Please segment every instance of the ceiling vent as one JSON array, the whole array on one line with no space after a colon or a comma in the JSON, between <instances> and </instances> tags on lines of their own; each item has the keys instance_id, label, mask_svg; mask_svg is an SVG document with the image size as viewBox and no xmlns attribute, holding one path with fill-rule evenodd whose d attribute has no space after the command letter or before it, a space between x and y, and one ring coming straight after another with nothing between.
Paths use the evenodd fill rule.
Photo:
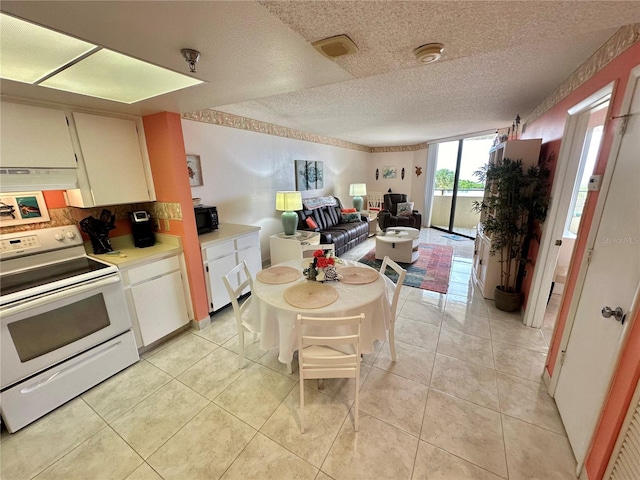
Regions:
<instances>
[{"instance_id":1,"label":"ceiling vent","mask_svg":"<svg viewBox=\"0 0 640 480\"><path fill-rule=\"evenodd\" d=\"M348 36L343 34L317 41L311 44L325 56L332 59L357 52L357 47L354 43Z\"/></svg>"},{"instance_id":2,"label":"ceiling vent","mask_svg":"<svg viewBox=\"0 0 640 480\"><path fill-rule=\"evenodd\" d=\"M444 45L440 43L430 43L419 47L414 50L414 54L419 63L426 64L432 63L438 61L441 57L442 53L444 49Z\"/></svg>"}]
</instances>

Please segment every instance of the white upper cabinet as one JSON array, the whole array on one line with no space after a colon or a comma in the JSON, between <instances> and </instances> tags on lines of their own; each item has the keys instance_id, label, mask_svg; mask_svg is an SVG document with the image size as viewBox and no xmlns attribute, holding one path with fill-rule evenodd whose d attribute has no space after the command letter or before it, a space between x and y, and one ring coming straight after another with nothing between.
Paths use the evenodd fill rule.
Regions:
<instances>
[{"instance_id":1,"label":"white upper cabinet","mask_svg":"<svg viewBox=\"0 0 640 480\"><path fill-rule=\"evenodd\" d=\"M77 134L81 159L78 177L79 189L66 191L71 206L88 207L152 201L155 197L141 123L134 120L83 113L73 112L73 118Z\"/></svg>"},{"instance_id":2,"label":"white upper cabinet","mask_svg":"<svg viewBox=\"0 0 640 480\"><path fill-rule=\"evenodd\" d=\"M1 154L0 161L3 167L30 168L76 168L76 162L69 129L64 111L59 110L6 102L2 102L0 109L1 121Z\"/></svg>"}]
</instances>

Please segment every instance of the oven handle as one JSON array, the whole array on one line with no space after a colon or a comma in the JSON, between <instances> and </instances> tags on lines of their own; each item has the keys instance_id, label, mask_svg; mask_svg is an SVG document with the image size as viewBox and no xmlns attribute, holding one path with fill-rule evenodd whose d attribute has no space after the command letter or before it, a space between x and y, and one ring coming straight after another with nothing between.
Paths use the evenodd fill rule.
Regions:
<instances>
[{"instance_id":1,"label":"oven handle","mask_svg":"<svg viewBox=\"0 0 640 480\"><path fill-rule=\"evenodd\" d=\"M120 282L120 277L116 275L89 283L78 286L73 286L58 292L49 293L39 298L25 301L15 306L4 309L0 312L3 317L20 313L29 309L43 305L72 296L79 294L98 288Z\"/></svg>"}]
</instances>

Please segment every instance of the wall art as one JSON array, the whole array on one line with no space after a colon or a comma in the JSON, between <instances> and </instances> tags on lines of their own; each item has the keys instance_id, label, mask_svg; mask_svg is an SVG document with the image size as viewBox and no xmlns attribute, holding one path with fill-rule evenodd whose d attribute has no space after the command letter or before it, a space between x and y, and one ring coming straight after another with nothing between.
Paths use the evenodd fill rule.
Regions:
<instances>
[{"instance_id":1,"label":"wall art","mask_svg":"<svg viewBox=\"0 0 640 480\"><path fill-rule=\"evenodd\" d=\"M397 167L395 166L386 166L382 168L382 177L385 179L393 179L397 178Z\"/></svg>"},{"instance_id":2,"label":"wall art","mask_svg":"<svg viewBox=\"0 0 640 480\"><path fill-rule=\"evenodd\" d=\"M186 157L190 186L203 186L203 180L202 173L200 155L187 155Z\"/></svg>"},{"instance_id":3,"label":"wall art","mask_svg":"<svg viewBox=\"0 0 640 480\"><path fill-rule=\"evenodd\" d=\"M42 192L24 192L8 194L0 194L0 227L10 226L37 223L48 222L50 219L44 198Z\"/></svg>"},{"instance_id":4,"label":"wall art","mask_svg":"<svg viewBox=\"0 0 640 480\"><path fill-rule=\"evenodd\" d=\"M324 188L323 165L323 161L313 161L295 160L296 182L296 190L301 191L319 189Z\"/></svg>"}]
</instances>

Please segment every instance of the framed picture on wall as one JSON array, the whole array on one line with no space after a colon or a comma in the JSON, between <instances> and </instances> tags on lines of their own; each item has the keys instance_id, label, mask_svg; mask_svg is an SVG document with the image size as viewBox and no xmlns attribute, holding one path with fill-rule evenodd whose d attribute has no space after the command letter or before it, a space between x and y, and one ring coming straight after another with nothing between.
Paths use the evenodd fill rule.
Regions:
<instances>
[{"instance_id":1,"label":"framed picture on wall","mask_svg":"<svg viewBox=\"0 0 640 480\"><path fill-rule=\"evenodd\" d=\"M37 223L48 222L50 219L42 192L24 192L8 194L0 194L0 227Z\"/></svg>"},{"instance_id":2,"label":"framed picture on wall","mask_svg":"<svg viewBox=\"0 0 640 480\"><path fill-rule=\"evenodd\" d=\"M319 161L313 161L295 160L296 182L296 190L301 191L319 189L324 188L323 166L323 162Z\"/></svg>"},{"instance_id":3,"label":"framed picture on wall","mask_svg":"<svg viewBox=\"0 0 640 480\"><path fill-rule=\"evenodd\" d=\"M203 182L200 155L186 155L187 164L190 186L202 186Z\"/></svg>"},{"instance_id":4,"label":"framed picture on wall","mask_svg":"<svg viewBox=\"0 0 640 480\"><path fill-rule=\"evenodd\" d=\"M387 179L393 179L397 178L397 167L395 166L386 166L382 167L382 178Z\"/></svg>"}]
</instances>

